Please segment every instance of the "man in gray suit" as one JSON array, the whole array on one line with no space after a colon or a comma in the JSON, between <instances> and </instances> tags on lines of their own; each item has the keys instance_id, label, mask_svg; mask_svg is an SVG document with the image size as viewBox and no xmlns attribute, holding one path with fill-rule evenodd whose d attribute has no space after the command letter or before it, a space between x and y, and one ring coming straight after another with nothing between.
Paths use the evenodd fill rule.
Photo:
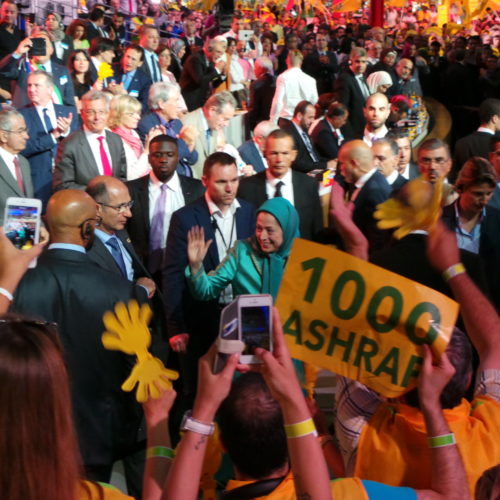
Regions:
<instances>
[{"instance_id":1,"label":"man in gray suit","mask_svg":"<svg viewBox=\"0 0 500 500\"><path fill-rule=\"evenodd\" d=\"M126 180L126 159L122 140L118 135L106 130L109 113L108 97L104 92L92 90L86 93L82 98L82 110L83 128L75 132L62 141L59 147L53 175L53 185L54 191L71 188L84 190L91 179L99 175L108 175Z\"/></svg>"},{"instance_id":2,"label":"man in gray suit","mask_svg":"<svg viewBox=\"0 0 500 500\"><path fill-rule=\"evenodd\" d=\"M234 115L236 106L236 101L230 92L224 91L213 95L207 100L203 107L197 109L185 115L182 119L182 124L192 126L199 131L195 141L195 148L198 153L198 159L196 163L192 165L193 177L201 180L203 167L206 158L211 154L217 151L220 139L225 142L224 135L224 130L227 126Z\"/></svg>"},{"instance_id":3,"label":"man in gray suit","mask_svg":"<svg viewBox=\"0 0 500 500\"><path fill-rule=\"evenodd\" d=\"M29 137L24 118L18 111L13 108L4 108L0 113L0 224L3 224L4 210L7 198L12 197L33 198L33 188L29 163L24 157L19 154L26 146L27 141Z\"/></svg>"}]
</instances>

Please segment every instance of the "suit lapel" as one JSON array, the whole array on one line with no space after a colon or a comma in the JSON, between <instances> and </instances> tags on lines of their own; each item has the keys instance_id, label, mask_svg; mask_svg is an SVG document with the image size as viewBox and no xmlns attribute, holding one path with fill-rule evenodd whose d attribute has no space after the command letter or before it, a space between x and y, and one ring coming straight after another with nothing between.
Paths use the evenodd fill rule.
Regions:
<instances>
[{"instance_id":1,"label":"suit lapel","mask_svg":"<svg viewBox=\"0 0 500 500\"><path fill-rule=\"evenodd\" d=\"M140 203L141 207L140 213L142 213L144 227L146 228L147 233L148 235L150 230L149 209L149 175L144 177L139 188L138 193L138 202Z\"/></svg>"},{"instance_id":2,"label":"suit lapel","mask_svg":"<svg viewBox=\"0 0 500 500\"><path fill-rule=\"evenodd\" d=\"M106 139L110 153L112 165L112 171L114 176L118 178L120 177L120 173L121 167L119 163L121 159L118 148L116 147L116 143L114 140L113 133L107 130L105 131Z\"/></svg>"},{"instance_id":3,"label":"suit lapel","mask_svg":"<svg viewBox=\"0 0 500 500\"><path fill-rule=\"evenodd\" d=\"M89 158L89 162L93 164L94 168L94 172L92 172L92 177L100 175L99 169L89 143L84 132L83 128L80 132L81 133L80 138L80 142L82 149L82 153L84 158Z\"/></svg>"},{"instance_id":4,"label":"suit lapel","mask_svg":"<svg viewBox=\"0 0 500 500\"><path fill-rule=\"evenodd\" d=\"M11 173L9 169L1 157L0 158L0 177L3 178L7 185L20 197L24 197L24 195L21 191L17 182L17 181ZM24 183L24 172L22 172L23 180ZM1 211L5 207L0 207Z\"/></svg>"},{"instance_id":5,"label":"suit lapel","mask_svg":"<svg viewBox=\"0 0 500 500\"><path fill-rule=\"evenodd\" d=\"M204 198L203 198L197 206L195 217L197 221L199 226L204 228L205 232L205 239L207 240L212 239L213 241L208 250L206 258L210 260L210 264L213 269L219 264L219 257L216 243L215 239L215 235L210 217L210 213L208 207Z\"/></svg>"},{"instance_id":6,"label":"suit lapel","mask_svg":"<svg viewBox=\"0 0 500 500\"><path fill-rule=\"evenodd\" d=\"M112 255L108 250L103 242L96 236L94 241L93 246L92 252L98 261L103 263L105 268L112 269L119 272L122 277L121 271Z\"/></svg>"}]
</instances>

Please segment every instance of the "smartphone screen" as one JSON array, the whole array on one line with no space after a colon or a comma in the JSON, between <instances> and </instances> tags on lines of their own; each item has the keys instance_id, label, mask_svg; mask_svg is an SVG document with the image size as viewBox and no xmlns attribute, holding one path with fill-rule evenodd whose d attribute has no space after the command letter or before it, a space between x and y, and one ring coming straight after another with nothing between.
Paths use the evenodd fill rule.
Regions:
<instances>
[{"instance_id":1,"label":"smartphone screen","mask_svg":"<svg viewBox=\"0 0 500 500\"><path fill-rule=\"evenodd\" d=\"M27 206L12 204L8 204L6 208L4 231L6 235L14 245L19 249L25 250L30 248L39 241L39 233L40 207L36 206Z\"/></svg>"},{"instance_id":2,"label":"smartphone screen","mask_svg":"<svg viewBox=\"0 0 500 500\"><path fill-rule=\"evenodd\" d=\"M242 354L245 355L252 355L256 347L260 347L270 351L270 307L262 305L263 306L250 306L242 307L240 311L241 319L241 325L242 339L246 346Z\"/></svg>"}]
</instances>

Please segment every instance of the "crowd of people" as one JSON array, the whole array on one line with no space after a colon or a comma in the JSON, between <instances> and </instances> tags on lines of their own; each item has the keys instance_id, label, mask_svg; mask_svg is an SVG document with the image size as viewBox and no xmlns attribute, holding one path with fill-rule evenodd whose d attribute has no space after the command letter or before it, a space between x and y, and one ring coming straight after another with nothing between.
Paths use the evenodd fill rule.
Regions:
<instances>
[{"instance_id":1,"label":"crowd of people","mask_svg":"<svg viewBox=\"0 0 500 500\"><path fill-rule=\"evenodd\" d=\"M0 489L8 500L158 499L191 500L216 477L226 499L250 498L496 499L500 490L500 354L498 345L500 292L500 28L498 13L489 9L465 26L455 8L453 23L439 27L435 5L386 10L384 27L371 27L364 15L315 12L308 18L268 1L254 11L201 13L173 4L120 2L79 5L80 17L68 23L59 10L48 12L41 25L21 25L15 1L2 0L0 14L0 223L8 197L38 198L42 204L48 241L20 251L0 233L0 422L0 456L11 457L0 466ZM294 240L299 237L338 248L456 299L462 310L446 352L437 360L426 347L418 388L393 402L355 381L336 375L334 420L329 427L312 400L303 397L303 366L289 357L277 310L273 316L273 352L255 349L262 366L256 373L232 354L223 372L212 374L221 310L240 294L268 294L276 300ZM103 348L103 313L132 298L153 308L150 352L181 375L174 388L140 405L131 393L120 390L134 363L129 355ZM413 231L398 241L373 218L378 205L392 198L408 203L408 182L419 177L443 193L440 220L434 229ZM128 496L107 487L114 464L123 461ZM440 137L438 129L436 111L450 118L451 131ZM213 449L218 438L233 467L229 472ZM423 126L420 111L428 106L431 120ZM414 149L412 129L418 127L421 143ZM30 260L37 255L37 267L26 272Z\"/></svg>"}]
</instances>

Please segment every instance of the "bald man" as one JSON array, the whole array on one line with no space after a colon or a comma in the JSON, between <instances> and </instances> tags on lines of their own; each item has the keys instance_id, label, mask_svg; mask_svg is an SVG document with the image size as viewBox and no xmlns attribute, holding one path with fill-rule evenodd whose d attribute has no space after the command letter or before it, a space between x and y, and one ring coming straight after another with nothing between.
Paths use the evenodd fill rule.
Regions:
<instances>
[{"instance_id":1,"label":"bald man","mask_svg":"<svg viewBox=\"0 0 500 500\"><path fill-rule=\"evenodd\" d=\"M48 321L57 323L70 378L74 414L86 478L93 480L108 482L114 461L126 456L135 443L142 412L132 393L125 393L120 388L124 380L130 375L131 359L121 353L104 349L101 339L104 328L102 317L105 311L112 310L117 302L128 302L131 298L144 302L147 298L144 289L113 273L97 267L89 259L86 250L94 239L95 229L98 220L96 203L88 194L79 190L64 190L54 194L48 202L47 219L51 240L48 250L39 258L37 268L28 271L18 287L12 310Z\"/></svg>"},{"instance_id":2,"label":"bald man","mask_svg":"<svg viewBox=\"0 0 500 500\"><path fill-rule=\"evenodd\" d=\"M384 138L388 131L388 130L385 124L390 114L390 105L388 99L385 94L379 93L375 93L368 98L363 109L363 112L366 123L363 136L363 140L370 148L377 139Z\"/></svg>"},{"instance_id":3,"label":"bald man","mask_svg":"<svg viewBox=\"0 0 500 500\"><path fill-rule=\"evenodd\" d=\"M351 194L350 199L354 204L353 220L367 238L370 244L370 252L385 246L388 236L386 232L378 229L373 214L377 205L385 201L391 195L391 188L385 178L375 166L373 154L369 146L361 140L354 140L343 144L340 150L338 159L341 172L350 189Z\"/></svg>"}]
</instances>

